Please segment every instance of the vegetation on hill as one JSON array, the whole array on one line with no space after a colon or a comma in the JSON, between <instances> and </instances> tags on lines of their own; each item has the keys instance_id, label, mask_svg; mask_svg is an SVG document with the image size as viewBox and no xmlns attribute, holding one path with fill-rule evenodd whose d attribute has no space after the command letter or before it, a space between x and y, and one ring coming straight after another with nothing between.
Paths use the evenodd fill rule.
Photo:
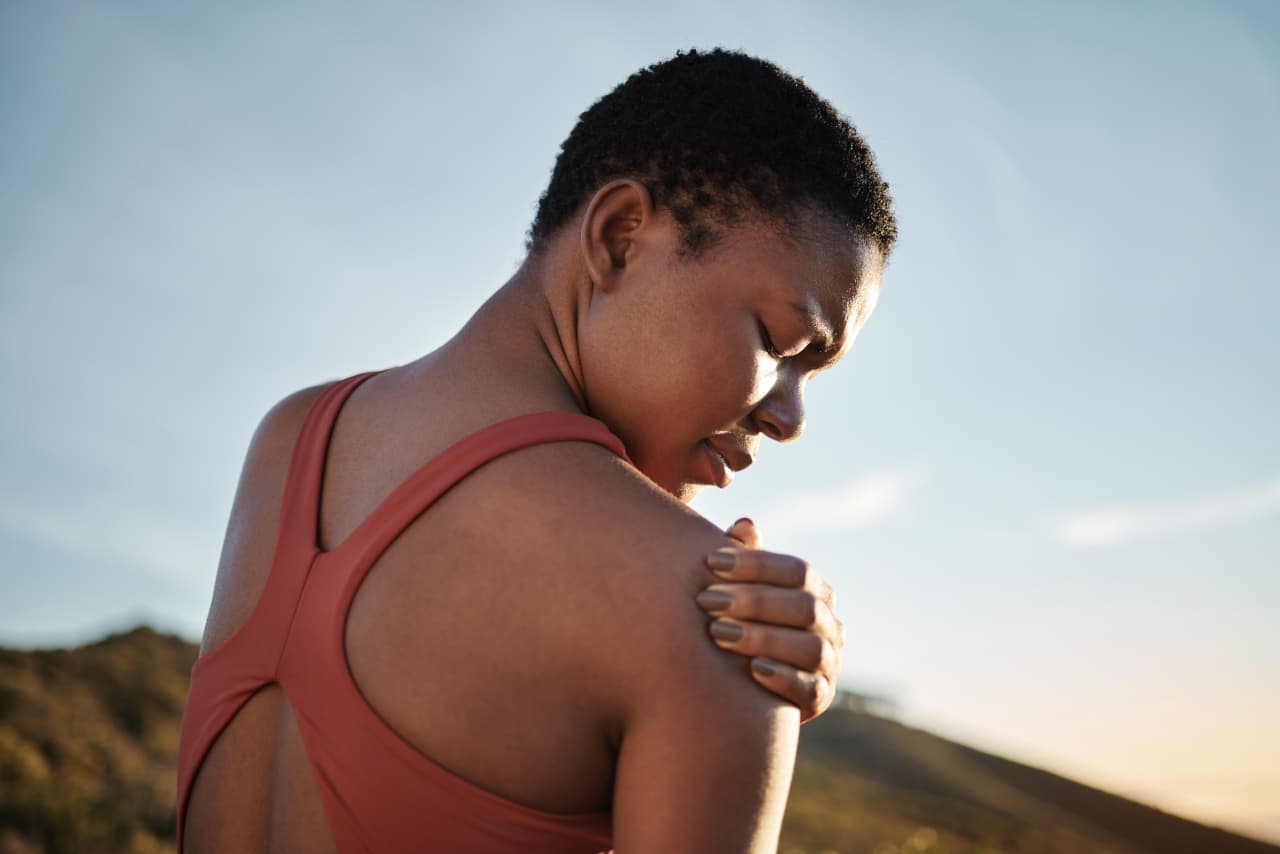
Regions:
<instances>
[{"instance_id":1,"label":"vegetation on hill","mask_svg":"<svg viewBox=\"0 0 1280 854\"><path fill-rule=\"evenodd\" d=\"M181 714L196 646L178 638L142 628L76 649L26 652L0 650L0 852L172 851L175 828L175 770Z\"/></svg>"},{"instance_id":2,"label":"vegetation on hill","mask_svg":"<svg viewBox=\"0 0 1280 854\"><path fill-rule=\"evenodd\" d=\"M1137 851L1165 854L1280 854L1280 848L1196 824L1068 780L959 745L878 717L838 707L802 727L801 746L780 848L783 854L854 852L872 854L1130 854ZM26 652L0 649L0 854L39 852L173 852L176 757L181 714L196 645L140 627L76 649Z\"/></svg>"},{"instance_id":3,"label":"vegetation on hill","mask_svg":"<svg viewBox=\"0 0 1280 854\"><path fill-rule=\"evenodd\" d=\"M802 727L801 746L784 829L783 854L833 851L878 854L993 854L1011 852L1115 854L1280 854L1280 848L1174 816L1157 809L1043 771L982 752L884 718L832 710Z\"/></svg>"}]
</instances>

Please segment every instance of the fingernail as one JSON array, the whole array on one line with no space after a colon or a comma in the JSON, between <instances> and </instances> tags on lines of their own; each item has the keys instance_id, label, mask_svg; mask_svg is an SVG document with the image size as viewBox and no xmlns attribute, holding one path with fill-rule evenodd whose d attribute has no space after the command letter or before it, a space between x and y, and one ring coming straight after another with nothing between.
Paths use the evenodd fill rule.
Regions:
<instances>
[{"instance_id":1,"label":"fingernail","mask_svg":"<svg viewBox=\"0 0 1280 854\"><path fill-rule=\"evenodd\" d=\"M695 597L698 604L707 611L727 611L732 602L732 598L731 594L721 591L709 590L704 590Z\"/></svg>"},{"instance_id":2,"label":"fingernail","mask_svg":"<svg viewBox=\"0 0 1280 854\"><path fill-rule=\"evenodd\" d=\"M732 570L736 562L736 556L732 550L720 549L709 554L706 559L707 565L714 571L718 573L726 573Z\"/></svg>"},{"instance_id":3,"label":"fingernail","mask_svg":"<svg viewBox=\"0 0 1280 854\"><path fill-rule=\"evenodd\" d=\"M721 620L715 620L710 627L710 633L716 640L728 643L735 643L741 639L744 633L741 626Z\"/></svg>"},{"instance_id":4,"label":"fingernail","mask_svg":"<svg viewBox=\"0 0 1280 854\"><path fill-rule=\"evenodd\" d=\"M765 677L772 677L777 671L776 667L771 663L763 659L757 658L752 660L751 667L754 672L759 675Z\"/></svg>"},{"instance_id":5,"label":"fingernail","mask_svg":"<svg viewBox=\"0 0 1280 854\"><path fill-rule=\"evenodd\" d=\"M748 517L741 517L735 521L731 527L736 527L744 523L754 526L754 523L752 519Z\"/></svg>"}]
</instances>

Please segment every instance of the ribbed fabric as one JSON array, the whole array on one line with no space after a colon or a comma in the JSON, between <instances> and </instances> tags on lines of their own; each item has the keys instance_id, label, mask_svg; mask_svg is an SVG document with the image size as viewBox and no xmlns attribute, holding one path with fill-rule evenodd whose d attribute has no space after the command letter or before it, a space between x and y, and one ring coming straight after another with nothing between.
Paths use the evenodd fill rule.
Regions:
<instances>
[{"instance_id":1,"label":"ribbed fabric","mask_svg":"<svg viewBox=\"0 0 1280 854\"><path fill-rule=\"evenodd\" d=\"M611 815L608 811L574 814L549 813L509 801L458 777L401 739L369 706L351 678L344 651L344 622L353 597L368 569L395 538L441 495L479 466L507 452L539 443L571 440L595 442L628 459L622 441L597 419L577 413L545 412L514 417L483 428L452 445L411 474L343 541L328 551L317 548L319 503L325 457L336 414L354 388L378 371L367 371L334 383L321 394L307 414L290 460L271 569L263 590L248 619L232 636L195 662L182 723L178 764L177 847L181 854L183 821L193 780L212 742L246 701L264 685L279 684L292 706L333 837L339 852L402 852L596 854L611 847Z\"/></svg>"}]
</instances>

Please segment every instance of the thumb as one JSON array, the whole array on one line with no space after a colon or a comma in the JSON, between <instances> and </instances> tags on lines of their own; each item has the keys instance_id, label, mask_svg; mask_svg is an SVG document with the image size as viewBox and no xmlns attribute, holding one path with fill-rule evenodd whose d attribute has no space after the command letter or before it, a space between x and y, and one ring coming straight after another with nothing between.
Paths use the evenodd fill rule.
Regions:
<instances>
[{"instance_id":1,"label":"thumb","mask_svg":"<svg viewBox=\"0 0 1280 854\"><path fill-rule=\"evenodd\" d=\"M730 536L739 541L749 548L762 548L762 538L753 521L747 517L742 517L733 523L726 532Z\"/></svg>"}]
</instances>

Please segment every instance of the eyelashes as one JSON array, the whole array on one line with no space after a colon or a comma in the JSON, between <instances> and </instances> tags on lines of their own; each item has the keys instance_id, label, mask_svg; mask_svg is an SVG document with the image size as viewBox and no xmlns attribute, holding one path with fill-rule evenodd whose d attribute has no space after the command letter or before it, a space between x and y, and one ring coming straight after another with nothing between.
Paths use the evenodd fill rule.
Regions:
<instances>
[{"instance_id":1,"label":"eyelashes","mask_svg":"<svg viewBox=\"0 0 1280 854\"><path fill-rule=\"evenodd\" d=\"M767 329L763 323L758 321L758 326L763 347L770 356L776 359L782 359L782 355L778 350L769 334Z\"/></svg>"}]
</instances>

